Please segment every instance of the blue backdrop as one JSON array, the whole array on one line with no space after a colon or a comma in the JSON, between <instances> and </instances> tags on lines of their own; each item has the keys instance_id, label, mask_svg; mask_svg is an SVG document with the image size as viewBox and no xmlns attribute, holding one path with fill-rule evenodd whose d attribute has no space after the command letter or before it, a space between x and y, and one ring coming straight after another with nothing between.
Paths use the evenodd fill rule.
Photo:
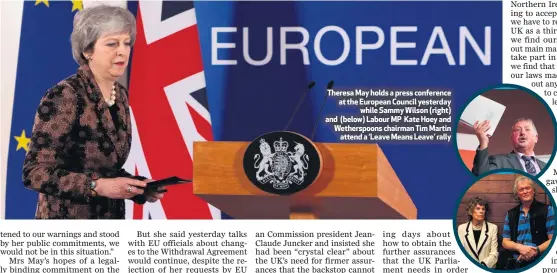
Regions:
<instances>
[{"instance_id":1,"label":"blue backdrop","mask_svg":"<svg viewBox=\"0 0 557 273\"><path fill-rule=\"evenodd\" d=\"M316 85L304 102L289 129L310 136L323 101L327 82L334 79L336 88L428 88L449 89L453 91L453 127L456 128L455 117L472 95L484 88L500 83L502 78L502 2L442 2L438 1L416 2L286 2L195 2L211 118L215 140L239 140L250 141L267 131L283 130L308 83L315 80ZM25 2L22 27L8 164L6 218L33 218L36 205L36 194L24 188L21 182L21 170L24 153L15 149L17 142L12 136L22 136L23 130L30 136L32 123L37 105L45 90L74 72L77 66L72 60L69 40L74 12L70 2L50 1L50 7L35 6L35 2ZM428 219L448 219L453 217L456 201L464 189L473 182L474 178L461 162L452 142L432 144L416 143L380 143L381 147L418 209L418 217ZM457 65L449 66L444 55L432 55L427 66L393 66L390 62L390 29L394 26L416 26L418 31L399 33L398 42L416 42L414 49L399 49L399 59L416 59L420 62L434 27L442 26ZM333 25L345 30L350 40L350 52L345 62L335 67L320 63L313 48L315 36L321 28ZM304 65L301 52L294 50L287 50L286 66L280 64L280 27L304 27L308 33L309 65ZM481 48L484 49L484 27L491 26L491 65L483 65L470 46L466 44L466 66L459 66L459 30L460 26L466 26ZM356 26L376 26L384 30L385 40L381 49L363 51L363 65L356 65L355 40ZM261 59L266 55L267 27L273 27L273 59L265 66L253 66L246 63L243 57L242 27L249 27L249 52L253 59ZM236 43L236 48L217 49L219 59L236 59L239 64L232 66L212 64L212 29L219 27L237 27L236 33L219 33L218 43ZM330 32L324 35L320 44L323 55L329 59L336 59L342 53L342 41L337 33ZM337 137L329 126L321 121L313 141L326 142L337 142ZM337 107L330 97L325 103L324 116L347 111ZM363 43L373 43L378 39L374 33L364 33ZM299 42L302 38L301 34L291 33L286 37L289 43ZM48 43L49 51L45 52L42 47ZM163 12L169 13L170 4ZM438 40L434 46L441 46Z\"/></svg>"},{"instance_id":2,"label":"blue backdrop","mask_svg":"<svg viewBox=\"0 0 557 273\"><path fill-rule=\"evenodd\" d=\"M6 197L6 219L19 219L34 218L35 211L37 204L37 193L23 187L22 178L22 166L25 156L23 149L27 149L23 142L19 143L13 136L23 137L24 132L27 139L31 137L33 122L40 100L47 90L63 79L76 72L77 65L72 57L69 37L72 31L72 24L75 13L71 2L49 1L49 7L43 4L35 5L34 1L24 1L23 13L14 100L10 139L10 149L8 153L8 163Z\"/></svg>"},{"instance_id":3,"label":"blue backdrop","mask_svg":"<svg viewBox=\"0 0 557 273\"><path fill-rule=\"evenodd\" d=\"M275 2L271 3L243 2L239 3L195 2L215 140L252 140L265 132L283 129L309 81L316 80L316 86L302 105L290 129L305 135L310 136L323 100L327 82L334 79L336 88L373 87L449 89L453 91L453 129L457 126L456 114L473 95L483 89L502 82L502 2L377 2ZM413 144L384 143L380 146L418 209L418 217L429 219L448 219L454 216L456 202L463 190L473 182L474 178L461 162L452 142L426 144L417 142ZM399 59L417 59L419 64L435 25L442 26L457 65L449 66L445 55L432 55L425 66L392 66L390 60L390 30L391 26L417 26L417 32L399 33L398 42L416 42L416 49L399 49ZM350 53L345 62L337 66L327 66L318 61L313 48L314 37L320 28L334 25L346 30L351 42ZM306 28L310 38L307 46L310 57L310 65L303 65L302 54L294 50L288 52L286 65L280 65L279 27L300 26ZM491 65L483 65L468 43L465 66L459 66L459 29L466 25L480 47L484 49L484 27L491 26ZM362 65L356 65L355 52L356 26L377 26L384 30L385 38L383 46L376 50L364 50ZM273 27L273 59L265 66L253 66L246 63L242 55L242 27L249 27L250 54L255 60L264 59L266 51L266 27ZM237 66L212 65L211 30L215 27L237 27L237 33L220 33L218 43L236 43L236 48L219 49L218 58L238 60ZM336 59L342 53L342 41L339 35L331 32L324 35L321 44L323 55L329 59ZM339 142L329 125L320 122L314 140L321 142ZM329 98L322 114L327 115L347 111L334 104L333 98ZM378 35L365 33L363 43L375 43ZM301 42L302 38L298 33L287 37L289 43ZM434 47L441 47L438 40Z\"/></svg>"}]
</instances>

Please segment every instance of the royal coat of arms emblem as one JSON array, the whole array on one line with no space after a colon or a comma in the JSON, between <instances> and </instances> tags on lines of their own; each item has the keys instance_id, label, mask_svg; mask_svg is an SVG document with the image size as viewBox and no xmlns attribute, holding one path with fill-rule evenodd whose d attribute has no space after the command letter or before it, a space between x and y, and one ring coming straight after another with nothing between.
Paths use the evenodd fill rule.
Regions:
<instances>
[{"instance_id":1,"label":"royal coat of arms emblem","mask_svg":"<svg viewBox=\"0 0 557 273\"><path fill-rule=\"evenodd\" d=\"M253 141L248 148L244 157L244 169L248 177L254 184L260 188L273 193L284 194L294 193L308 186L315 180L320 170L321 164L318 152L314 145L306 138L298 134L290 132L273 132L262 136Z\"/></svg>"},{"instance_id":2,"label":"royal coat of arms emblem","mask_svg":"<svg viewBox=\"0 0 557 273\"><path fill-rule=\"evenodd\" d=\"M293 151L288 151L289 143L281 138L273 143L274 153L271 149L270 145L262 138L260 140L260 154L255 154L254 157L255 162L254 166L257 170L256 177L259 182L263 184L267 183L271 183L275 189L286 189L293 183L299 185L304 182L305 172L309 166L309 156L305 153L305 149L303 144L295 142Z\"/></svg>"}]
</instances>

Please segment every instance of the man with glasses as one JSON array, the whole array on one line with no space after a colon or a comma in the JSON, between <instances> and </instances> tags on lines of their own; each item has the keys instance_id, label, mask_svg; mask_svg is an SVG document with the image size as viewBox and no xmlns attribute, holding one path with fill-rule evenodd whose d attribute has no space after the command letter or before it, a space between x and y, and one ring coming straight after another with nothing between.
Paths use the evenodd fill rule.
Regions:
<instances>
[{"instance_id":1,"label":"man with glasses","mask_svg":"<svg viewBox=\"0 0 557 273\"><path fill-rule=\"evenodd\" d=\"M539 175L546 165L546 163L536 158L534 151L535 146L538 141L538 134L535 126L532 120L528 118L519 118L514 123L512 127L511 138L513 149L509 154L491 155L490 157L488 152L489 136L487 132L490 128L489 121L475 122L474 127L475 133L480 143L475 155L474 159L472 172L477 176L482 174L491 170L507 168L512 169L521 170L526 172L533 176Z\"/></svg>"}]
</instances>

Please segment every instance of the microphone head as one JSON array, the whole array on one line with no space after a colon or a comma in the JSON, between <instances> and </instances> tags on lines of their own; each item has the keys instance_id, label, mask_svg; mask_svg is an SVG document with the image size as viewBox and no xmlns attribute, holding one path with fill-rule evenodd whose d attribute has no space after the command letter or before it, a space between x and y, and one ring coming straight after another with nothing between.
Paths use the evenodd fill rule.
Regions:
<instances>
[{"instance_id":1,"label":"microphone head","mask_svg":"<svg viewBox=\"0 0 557 273\"><path fill-rule=\"evenodd\" d=\"M334 81L331 80L328 84L327 87L327 89L332 89L333 85L334 85Z\"/></svg>"},{"instance_id":2,"label":"microphone head","mask_svg":"<svg viewBox=\"0 0 557 273\"><path fill-rule=\"evenodd\" d=\"M308 89L312 89L315 85L315 81L311 81L308 86Z\"/></svg>"}]
</instances>

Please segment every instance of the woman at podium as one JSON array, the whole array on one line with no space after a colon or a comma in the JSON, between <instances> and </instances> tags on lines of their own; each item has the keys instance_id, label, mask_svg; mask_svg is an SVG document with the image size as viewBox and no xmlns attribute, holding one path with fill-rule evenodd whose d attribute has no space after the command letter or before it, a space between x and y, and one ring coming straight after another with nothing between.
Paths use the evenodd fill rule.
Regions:
<instances>
[{"instance_id":1,"label":"woman at podium","mask_svg":"<svg viewBox=\"0 0 557 273\"><path fill-rule=\"evenodd\" d=\"M147 192L143 190L151 180L141 177L134 177L122 168L130 151L132 131L127 90L116 80L126 72L132 45L136 37L136 24L134 16L126 9L112 6L97 6L78 12L75 16L71 38L72 54L79 66L77 73L63 80L48 90L41 100L36 113L30 146L24 162L23 171L23 182L26 188L39 192L36 218L49 219L125 219L125 199L131 199L139 203L154 202L163 197L163 193Z\"/></svg>"}]
</instances>

